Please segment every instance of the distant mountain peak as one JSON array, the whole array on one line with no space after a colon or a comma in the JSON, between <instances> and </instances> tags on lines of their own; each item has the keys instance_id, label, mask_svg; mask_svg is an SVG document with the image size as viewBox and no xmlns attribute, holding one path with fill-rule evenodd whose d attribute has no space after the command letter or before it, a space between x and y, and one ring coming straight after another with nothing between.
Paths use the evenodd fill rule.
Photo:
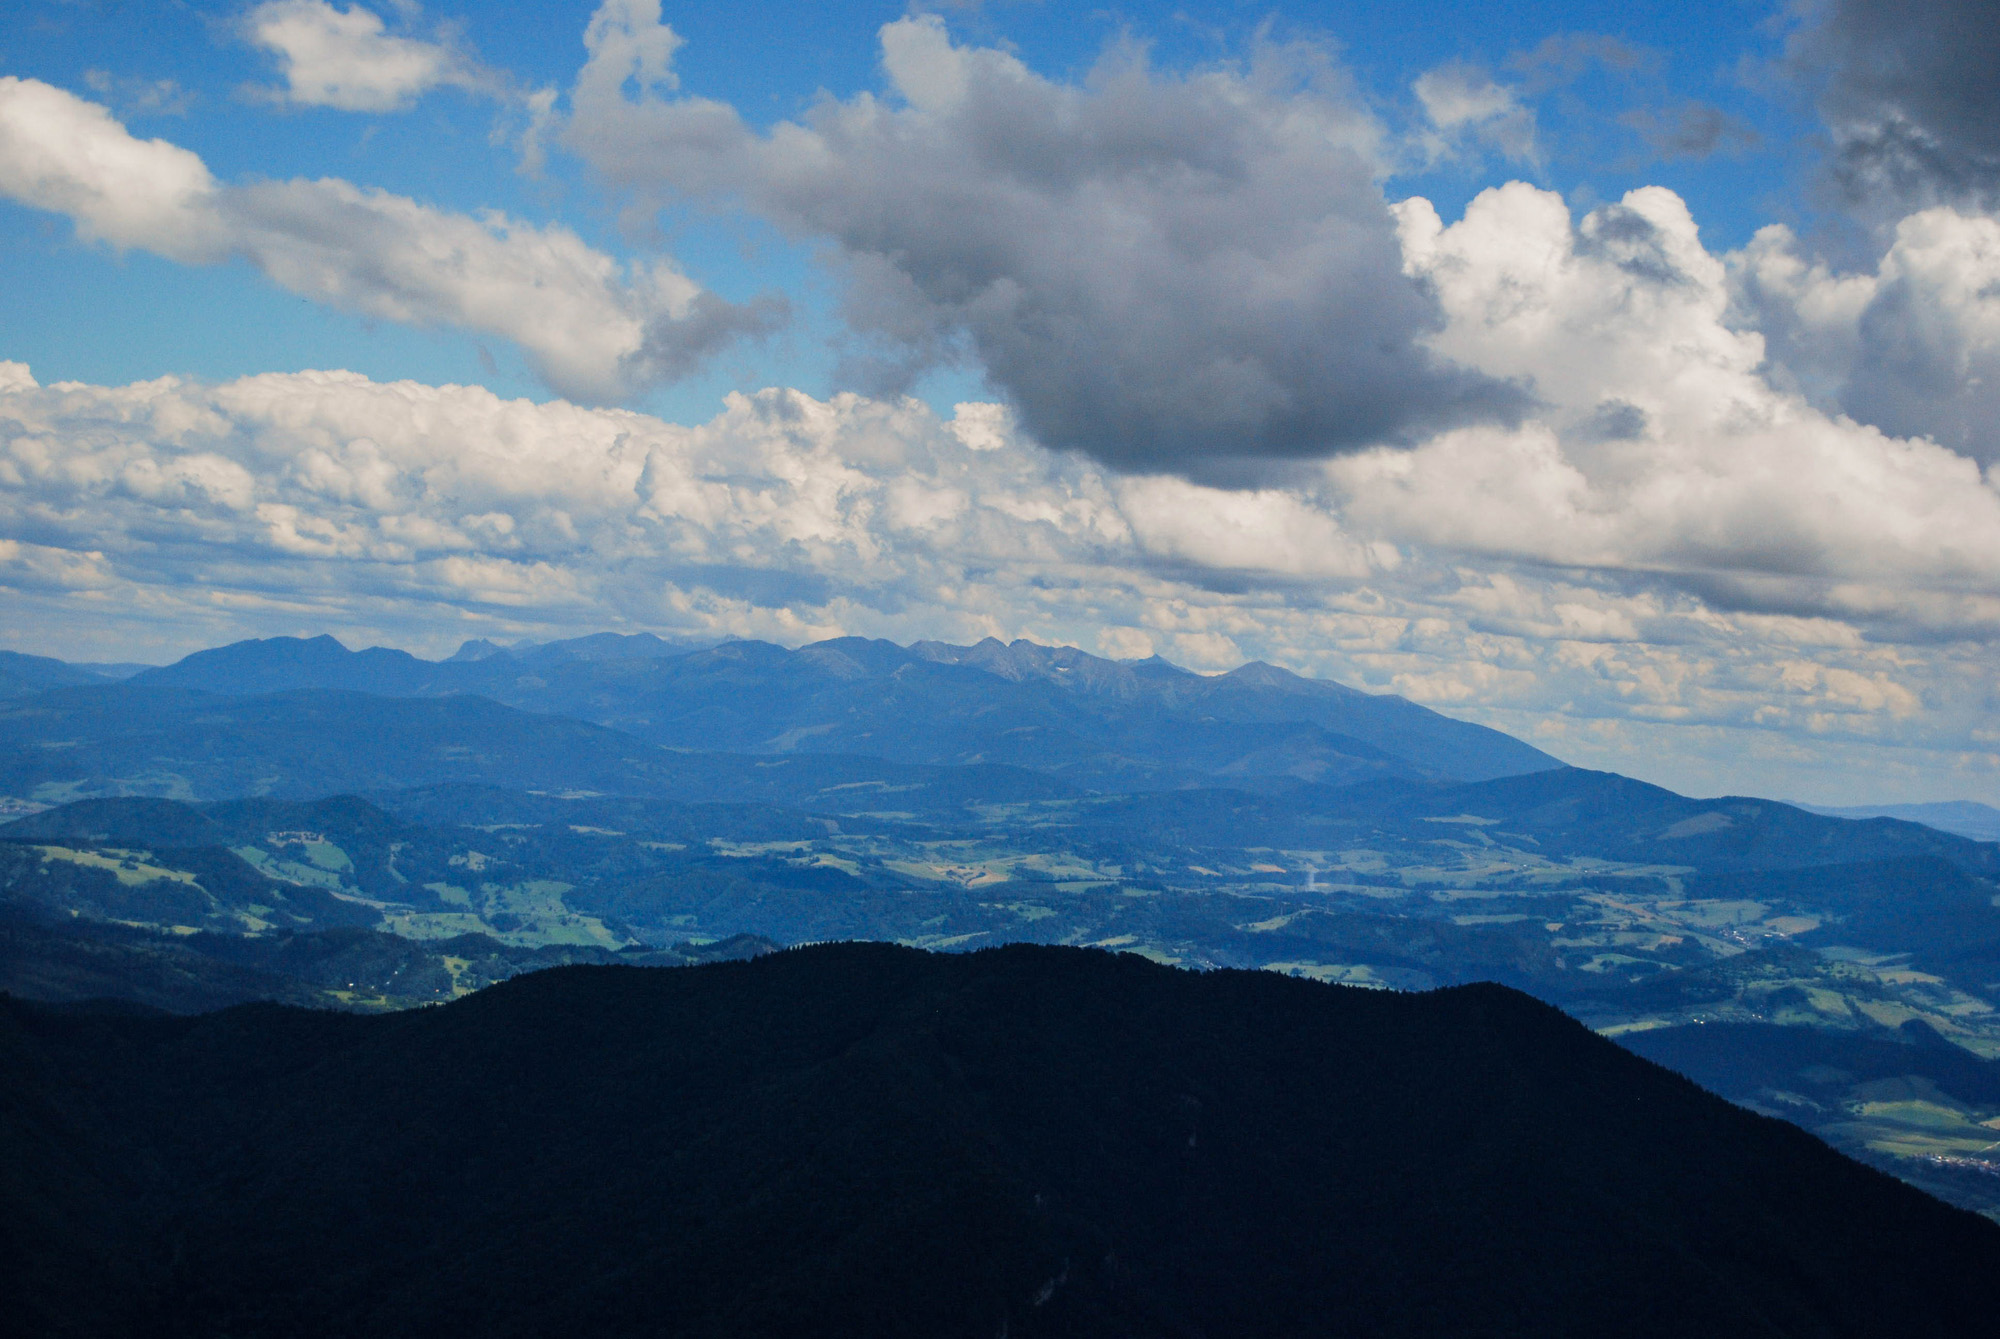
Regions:
<instances>
[{"instance_id":1,"label":"distant mountain peak","mask_svg":"<svg viewBox=\"0 0 2000 1339\"><path fill-rule=\"evenodd\" d=\"M445 663L461 663L476 662L511 653L506 648L485 638L466 640Z\"/></svg>"},{"instance_id":2,"label":"distant mountain peak","mask_svg":"<svg viewBox=\"0 0 2000 1339\"><path fill-rule=\"evenodd\" d=\"M1017 682L1032 678L1074 682L1078 675L1095 684L1119 682L1131 674L1130 665L1098 657L1072 646L1047 646L1022 637L1006 643L990 635L967 647L927 640L911 644L909 652L931 661L971 666Z\"/></svg>"},{"instance_id":3,"label":"distant mountain peak","mask_svg":"<svg viewBox=\"0 0 2000 1339\"><path fill-rule=\"evenodd\" d=\"M1190 678L1199 677L1194 672L1167 660L1158 654L1142 659L1119 662L1135 673L1150 678L1166 677L1177 678Z\"/></svg>"},{"instance_id":4,"label":"distant mountain peak","mask_svg":"<svg viewBox=\"0 0 2000 1339\"><path fill-rule=\"evenodd\" d=\"M1263 687L1280 687L1290 689L1309 683L1317 684L1325 681L1311 680L1293 672L1260 660L1253 660L1225 673L1222 678L1238 683Z\"/></svg>"},{"instance_id":5,"label":"distant mountain peak","mask_svg":"<svg viewBox=\"0 0 2000 1339\"><path fill-rule=\"evenodd\" d=\"M254 639L202 652L128 680L132 688L221 694L360 693L389 698L479 697L542 714L587 721L669 747L765 753L779 747L935 765L1001 763L1064 775L1080 784L1156 789L1216 778L1258 784L1275 776L1326 784L1386 774L1471 781L1556 768L1559 761L1498 731L1447 717L1394 695L1371 693L1255 660L1224 674L1198 674L1155 655L1143 661L1117 661L1070 646L986 637L968 646L848 636L791 649L764 641L734 641L697 649L645 633L603 633L540 644L469 640L447 661L430 661L388 647L351 651L334 637ZM51 661L21 666L11 694L75 690L104 681Z\"/></svg>"},{"instance_id":6,"label":"distant mountain peak","mask_svg":"<svg viewBox=\"0 0 2000 1339\"><path fill-rule=\"evenodd\" d=\"M405 692L418 691L437 669L435 665L396 648L376 647L354 652L329 633L308 638L284 637L245 640L192 654L172 664L135 675L128 682L136 686L193 688L234 693L257 693L312 688Z\"/></svg>"},{"instance_id":7,"label":"distant mountain peak","mask_svg":"<svg viewBox=\"0 0 2000 1339\"><path fill-rule=\"evenodd\" d=\"M51 658L10 651L0 651L0 697L20 696L50 688L81 685L102 681L102 677L86 669Z\"/></svg>"}]
</instances>

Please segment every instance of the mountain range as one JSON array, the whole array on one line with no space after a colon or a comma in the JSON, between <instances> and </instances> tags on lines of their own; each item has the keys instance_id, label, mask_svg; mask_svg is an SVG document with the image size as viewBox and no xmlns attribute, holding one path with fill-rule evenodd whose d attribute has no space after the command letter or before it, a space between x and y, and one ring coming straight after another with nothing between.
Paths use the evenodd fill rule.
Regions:
<instances>
[{"instance_id":1,"label":"mountain range","mask_svg":"<svg viewBox=\"0 0 2000 1339\"><path fill-rule=\"evenodd\" d=\"M1076 650L990 640L968 647L844 638L791 649L746 640L693 651L643 643L636 654L609 655L616 647L568 644L431 663L384 647L352 653L331 637L247 642L203 652L132 677L131 686L254 695L311 688L419 698L473 693L519 709L589 721L667 747L751 753L855 753L903 763L942 765L1001 763L1050 772L1102 789L1169 788L1207 777L1345 782L1379 775L1477 780L1560 766L1556 759L1498 732L1443 716L1392 695L1374 695L1255 663L1216 677L1197 675L1157 659L1114 663Z\"/></svg>"},{"instance_id":2,"label":"mountain range","mask_svg":"<svg viewBox=\"0 0 2000 1339\"><path fill-rule=\"evenodd\" d=\"M938 951L1027 942L1115 949L1194 969L1240 969L1400 991L1502 981L1632 1044L1710 1026L1799 1030L1855 1053L1854 1076L1902 1063L1901 1075L1829 1083L1768 1073L1736 1093L1957 1202L2000 1217L1999 1099L1979 1084L1938 1087L1924 1038L1973 1059L2000 1054L2000 847L1893 817L1840 818L1757 797L1691 798L1613 774L1570 768L1515 739L1403 702L1254 665L1216 677L1017 642L958 647L845 639L792 650L750 641L696 647L611 635L533 647L469 644L447 662L316 638L240 643L156 669L0 660L0 876L0 989L51 1003L105 998L183 1013L259 999L367 1012L459 1000L512 977L564 964L684 964L821 940L881 939Z\"/></svg>"}]
</instances>

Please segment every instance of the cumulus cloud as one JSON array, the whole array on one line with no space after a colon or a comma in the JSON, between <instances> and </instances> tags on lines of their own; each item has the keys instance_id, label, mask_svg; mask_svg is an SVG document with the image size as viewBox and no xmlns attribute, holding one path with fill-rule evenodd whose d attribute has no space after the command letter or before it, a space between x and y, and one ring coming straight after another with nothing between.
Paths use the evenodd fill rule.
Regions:
<instances>
[{"instance_id":1,"label":"cumulus cloud","mask_svg":"<svg viewBox=\"0 0 2000 1339\"><path fill-rule=\"evenodd\" d=\"M1988 0L1818 0L1804 7L1804 21L1788 42L1787 59L1794 74L1813 89L1833 143L1833 172L1852 198L1901 208L1947 203L1989 205L2000 200L2000 86L2000 24Z\"/></svg>"},{"instance_id":2,"label":"cumulus cloud","mask_svg":"<svg viewBox=\"0 0 2000 1339\"><path fill-rule=\"evenodd\" d=\"M1898 435L1924 436L1988 466L2000 460L2000 220L1940 206L1903 218L1874 271L1842 273L1803 254L1798 239L1784 226L1767 227L1732 260L1739 323L1763 332L1776 371L1817 403Z\"/></svg>"},{"instance_id":3,"label":"cumulus cloud","mask_svg":"<svg viewBox=\"0 0 2000 1339\"><path fill-rule=\"evenodd\" d=\"M562 227L536 227L495 213L476 218L435 209L389 193L322 178L234 187L223 198L234 246L282 287L343 309L409 325L450 325L502 335L520 345L552 388L585 400L616 400L646 386L684 377L736 338L769 330L784 316L784 302L773 296L742 307L726 303L662 260L621 265Z\"/></svg>"},{"instance_id":4,"label":"cumulus cloud","mask_svg":"<svg viewBox=\"0 0 2000 1339\"><path fill-rule=\"evenodd\" d=\"M1517 183L1482 193L1449 229L1421 199L1400 206L1410 266L1436 289L1449 321L1433 342L1458 362L1531 383L1543 406L1518 429L1470 428L1443 434L1407 453L1371 452L1328 467L1348 493L1348 523L1431 544L1579 568L1670 574L1749 608L1832 607L1840 583L1906 585L1992 597L2000 592L2000 494L1974 461L1928 441L1902 439L1820 410L1765 380L1763 339L1731 328L1725 262L1703 249L1683 201L1663 188L1643 188L1574 222L1560 196Z\"/></svg>"},{"instance_id":5,"label":"cumulus cloud","mask_svg":"<svg viewBox=\"0 0 2000 1339\"><path fill-rule=\"evenodd\" d=\"M1134 47L1114 48L1080 85L1046 81L1005 51L956 45L935 16L906 17L880 30L889 95L822 100L805 118L757 134L725 103L671 95L677 35L660 23L657 0L609 0L592 20L565 141L608 182L646 197L739 202L799 237L829 240L847 275L847 319L881 354L876 379L888 386L935 362L972 357L1039 440L1133 471L1244 479L1248 462L1320 457L1511 411L1511 389L1443 364L1420 341L1436 320L1435 304L1401 271L1393 222L1376 181L1379 129L1320 50L1262 43L1246 63L1175 75L1154 70Z\"/></svg>"},{"instance_id":6,"label":"cumulus cloud","mask_svg":"<svg viewBox=\"0 0 2000 1339\"><path fill-rule=\"evenodd\" d=\"M842 396L823 402L789 390L734 397L714 421L690 428L623 411L503 400L480 388L382 384L348 373L269 374L212 387L170 379L114 388L36 385L25 368L0 367L0 531L54 553L99 553L129 591L192 591L185 601L280 590L353 608L390 600L412 611L530 609L532 615L781 635L837 628L841 608L953 604L952 592L1021 581L1075 584L1114 561L1133 573L1148 561L1104 476L1011 440L1003 450L965 444L1008 429L996 406L974 405L942 422L920 403ZM970 597L960 627L1002 629Z\"/></svg>"},{"instance_id":7,"label":"cumulus cloud","mask_svg":"<svg viewBox=\"0 0 2000 1339\"><path fill-rule=\"evenodd\" d=\"M2000 502L1958 456L1828 419L1747 378L1735 421L1674 402L1726 384L1756 352L1711 331L1720 280L1684 251L1680 282L1622 252L1601 253L1606 223L1572 222L1553 200L1520 187L1449 228L1413 229L1412 260L1437 273L1462 352L1492 362L1524 340L1554 362L1595 321L1602 363L1544 388L1548 417L1515 430L1458 429L1406 451L1343 458L1297 486L1220 490L1170 477L1131 477L1035 444L999 404L965 404L943 419L918 401L774 390L735 396L708 422L684 427L630 411L502 399L480 388L375 382L351 373L271 374L211 386L169 378L126 386L42 385L20 364L0 365L0 575L23 644L78 653L84 637L128 656L154 636L186 643L322 629L441 653L466 636L546 636L609 627L805 641L844 633L953 640L1023 636L1223 670L1252 655L1475 714L1574 758L1695 786L1703 776L1742 778L1759 741L1809 735L1830 761L1893 745L1935 768L2000 766L1963 742L1990 717L1988 655L2000 628ZM1630 416L1598 413L1592 381L1629 396ZM1671 230L1669 199L1623 205ZM1673 745L1646 732L1665 722L1689 728ZM1860 558L1818 540L1844 528Z\"/></svg>"},{"instance_id":8,"label":"cumulus cloud","mask_svg":"<svg viewBox=\"0 0 2000 1339\"><path fill-rule=\"evenodd\" d=\"M1538 158L1535 113L1518 101L1515 89L1496 83L1487 71L1458 61L1420 74L1411 87L1432 129L1422 143L1431 162L1458 155L1469 143L1495 149L1513 163L1534 163Z\"/></svg>"},{"instance_id":9,"label":"cumulus cloud","mask_svg":"<svg viewBox=\"0 0 2000 1339\"><path fill-rule=\"evenodd\" d=\"M1400 558L1390 546L1371 547L1346 534L1328 508L1294 492L1274 489L1223 491L1161 476L1123 481L1117 490L1120 506L1140 545L1148 552L1212 572L1251 571L1298 578L1357 578L1376 568L1394 568Z\"/></svg>"},{"instance_id":10,"label":"cumulus cloud","mask_svg":"<svg viewBox=\"0 0 2000 1339\"><path fill-rule=\"evenodd\" d=\"M454 44L388 33L382 17L358 4L341 9L323 0L270 0L250 10L241 21L247 40L274 56L286 84L268 92L272 99L299 106L317 106L357 112L405 111L423 94L442 85L492 91L503 83Z\"/></svg>"},{"instance_id":11,"label":"cumulus cloud","mask_svg":"<svg viewBox=\"0 0 2000 1339\"><path fill-rule=\"evenodd\" d=\"M226 233L212 207L217 185L198 155L161 139L141 140L130 135L105 108L36 80L0 75L0 193L29 206L70 216L82 237L121 249L142 248L188 263L217 260L226 250Z\"/></svg>"},{"instance_id":12,"label":"cumulus cloud","mask_svg":"<svg viewBox=\"0 0 2000 1339\"><path fill-rule=\"evenodd\" d=\"M197 265L242 255L287 290L365 316L419 326L450 326L511 339L551 387L566 395L593 401L617 400L654 384L683 377L733 340L769 331L785 317L785 303L773 296L737 306L709 293L666 260L620 263L559 225L535 226L492 211L475 218L334 179L218 184L197 155L165 141L134 138L105 108L38 81L0 77L0 195L72 218L81 237Z\"/></svg>"}]
</instances>

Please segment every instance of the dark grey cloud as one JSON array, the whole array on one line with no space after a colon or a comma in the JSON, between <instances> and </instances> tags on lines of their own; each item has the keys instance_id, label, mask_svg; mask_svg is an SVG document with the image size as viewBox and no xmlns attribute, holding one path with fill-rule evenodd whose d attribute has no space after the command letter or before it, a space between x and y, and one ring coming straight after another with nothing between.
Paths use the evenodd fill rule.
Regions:
<instances>
[{"instance_id":1,"label":"dark grey cloud","mask_svg":"<svg viewBox=\"0 0 2000 1339\"><path fill-rule=\"evenodd\" d=\"M1941 310L1933 287L1923 274L1894 273L1881 285L1859 320L1857 355L1841 396L1843 410L1894 435L1922 435L1989 465L2000 461L2000 350L1991 338L1992 312L1985 313L1986 339L1962 317L1981 314ZM1965 300L1989 308L2000 307L2000 291L1987 291Z\"/></svg>"},{"instance_id":2,"label":"dark grey cloud","mask_svg":"<svg viewBox=\"0 0 2000 1339\"><path fill-rule=\"evenodd\" d=\"M1654 68L1661 64L1657 53L1599 33L1557 33L1544 38L1536 47L1510 55L1505 66L1523 76L1528 92L1538 93L1576 80L1595 67L1629 74Z\"/></svg>"},{"instance_id":3,"label":"dark grey cloud","mask_svg":"<svg viewBox=\"0 0 2000 1339\"><path fill-rule=\"evenodd\" d=\"M1783 228L1766 229L1732 261L1734 321L1762 335L1774 380L1831 409L1898 436L1923 436L1988 466L2000 462L2000 220L1954 207L1935 207L1911 214L1898 221L1886 251L1871 272L1840 273L1800 253L1798 240Z\"/></svg>"},{"instance_id":4,"label":"dark grey cloud","mask_svg":"<svg viewBox=\"0 0 2000 1339\"><path fill-rule=\"evenodd\" d=\"M1833 168L1842 187L1857 201L1880 200L1902 206L1947 202L1990 204L2000 197L2000 9L1990 0L1822 0L1789 43L1788 60L1795 74L1813 88L1833 142Z\"/></svg>"},{"instance_id":5,"label":"dark grey cloud","mask_svg":"<svg viewBox=\"0 0 2000 1339\"><path fill-rule=\"evenodd\" d=\"M779 293L761 294L742 304L731 303L710 291L699 292L688 304L684 314L656 316L646 323L639 351L628 357L624 374L630 384L642 386L674 383L695 375L719 352L742 339L761 339L783 327L792 315L789 300Z\"/></svg>"},{"instance_id":6,"label":"dark grey cloud","mask_svg":"<svg viewBox=\"0 0 2000 1339\"><path fill-rule=\"evenodd\" d=\"M1634 109L1619 116L1620 123L1636 131L1656 153L1666 158L1704 159L1719 153L1740 152L1758 147L1761 138L1752 126L1712 105L1700 102L1689 102L1676 107L1660 109Z\"/></svg>"},{"instance_id":7,"label":"dark grey cloud","mask_svg":"<svg viewBox=\"0 0 2000 1339\"><path fill-rule=\"evenodd\" d=\"M1175 76L1152 70L1137 51L1113 51L1081 86L1044 81L1001 51L953 46L935 18L906 19L883 29L884 60L895 96L823 101L802 119L760 136L718 102L627 92L627 78L647 76L644 55L665 45L633 5L619 25L594 26L593 63L579 80L567 142L611 182L636 192L739 202L798 236L828 239L847 281L846 318L869 352L874 390L952 358L973 358L1040 441L1130 470L1243 480L1265 463L1320 457L1511 412L1522 400L1516 389L1441 362L1422 343L1440 321L1434 301L1404 272L1393 217L1377 184L1376 127L1322 51L1266 44L1243 66Z\"/></svg>"},{"instance_id":8,"label":"dark grey cloud","mask_svg":"<svg viewBox=\"0 0 2000 1339\"><path fill-rule=\"evenodd\" d=\"M1646 284L1663 288L1693 286L1699 281L1685 269L1684 257L1676 253L1675 238L1645 213L1625 203L1611 203L1592 211L1578 228L1575 244L1579 255L1602 260Z\"/></svg>"}]
</instances>

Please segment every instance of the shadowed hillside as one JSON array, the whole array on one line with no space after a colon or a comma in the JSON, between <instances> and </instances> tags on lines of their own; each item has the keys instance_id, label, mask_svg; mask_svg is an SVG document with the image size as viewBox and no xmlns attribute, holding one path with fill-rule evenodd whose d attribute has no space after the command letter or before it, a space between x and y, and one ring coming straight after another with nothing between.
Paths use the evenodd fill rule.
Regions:
<instances>
[{"instance_id":1,"label":"shadowed hillside","mask_svg":"<svg viewBox=\"0 0 2000 1339\"><path fill-rule=\"evenodd\" d=\"M1371 694L1256 662L1217 676L1198 675L1156 659L1129 665L1068 648L989 639L972 647L841 638L792 650L763 642L733 642L697 650L587 638L515 653L488 647L475 656L433 663L387 647L355 652L326 636L244 642L200 652L135 678L135 686L256 694L309 689L414 696L473 693L528 710L589 720L658 745L743 752L854 754L909 764L1005 764L1049 771L1098 788L1151 789L1193 784L1202 779L1290 778L1338 785L1379 777L1484 779L1560 766L1557 760L1500 732L1444 716L1396 696Z\"/></svg>"},{"instance_id":2,"label":"shadowed hillside","mask_svg":"<svg viewBox=\"0 0 2000 1339\"><path fill-rule=\"evenodd\" d=\"M1413 996L1351 991L1256 972L1185 973L1106 953L1023 947L952 957L856 943L697 969L567 968L521 978L444 1007L370 1019L256 1006L190 1019L0 1010L0 1127L15 1156L0 1162L8 1296L40 1332L283 1335L486 1333L994 1335L1843 1335L1971 1332L1991 1318L2000 1230L1838 1156L1800 1131L1728 1105L1521 995L1490 985Z\"/></svg>"},{"instance_id":3,"label":"shadowed hillside","mask_svg":"<svg viewBox=\"0 0 2000 1339\"><path fill-rule=\"evenodd\" d=\"M868 758L809 755L760 762L736 755L675 752L581 720L520 711L475 696L411 700L332 690L226 697L198 690L110 686L61 689L0 702L0 793L68 799L72 794L163 795L186 800L272 795L301 800L335 793L467 782L501 782L541 789L813 805L856 786L895 788L900 806L957 806L972 798L1001 802L1069 795L1073 790L1055 778L1008 766L914 767Z\"/></svg>"}]
</instances>

